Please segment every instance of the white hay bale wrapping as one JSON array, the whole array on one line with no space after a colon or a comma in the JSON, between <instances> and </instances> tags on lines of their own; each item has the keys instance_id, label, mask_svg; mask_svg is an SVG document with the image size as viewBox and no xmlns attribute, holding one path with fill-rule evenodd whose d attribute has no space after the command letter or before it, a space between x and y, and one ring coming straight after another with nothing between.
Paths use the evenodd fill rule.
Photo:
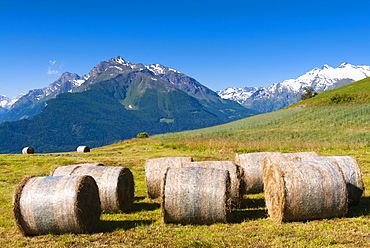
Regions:
<instances>
[{"instance_id":1,"label":"white hay bale wrapping","mask_svg":"<svg viewBox=\"0 0 370 248\"><path fill-rule=\"evenodd\" d=\"M98 184L102 210L108 212L129 212L133 206L134 196L134 180L131 171L125 167L119 167L105 166L101 164L79 164L75 165L71 165L59 167L54 170L53 176L60 175L88 175L93 177Z\"/></svg>"},{"instance_id":2,"label":"white hay bale wrapping","mask_svg":"<svg viewBox=\"0 0 370 248\"><path fill-rule=\"evenodd\" d=\"M247 194L254 193L258 193L263 192L263 185L262 170L265 158L277 154L282 154L279 152L255 152L257 153L241 154L237 154L234 162L242 168L242 178L244 182L245 187L245 191Z\"/></svg>"},{"instance_id":3,"label":"white hay bale wrapping","mask_svg":"<svg viewBox=\"0 0 370 248\"><path fill-rule=\"evenodd\" d=\"M24 235L36 235L52 233L82 233L95 231L99 220L101 211L100 205L98 188L94 179L89 176L60 176L56 177L27 177L22 180L15 192L13 198L13 211L17 226Z\"/></svg>"},{"instance_id":4,"label":"white hay bale wrapping","mask_svg":"<svg viewBox=\"0 0 370 248\"><path fill-rule=\"evenodd\" d=\"M264 187L266 204L270 218L278 222L285 221L307 220L337 217L341 217L346 214L348 206L347 190L345 181L341 172L332 163L325 161L293 161L289 162L275 162L264 164Z\"/></svg>"},{"instance_id":5,"label":"white hay bale wrapping","mask_svg":"<svg viewBox=\"0 0 370 248\"><path fill-rule=\"evenodd\" d=\"M210 224L218 222L226 223L229 219L231 211L230 184L230 179L228 171L210 168L190 167L185 168L169 168L166 173L163 181L162 192L162 204L161 208L163 221L167 223L198 224Z\"/></svg>"},{"instance_id":6,"label":"white hay bale wrapping","mask_svg":"<svg viewBox=\"0 0 370 248\"><path fill-rule=\"evenodd\" d=\"M230 178L230 196L232 200L233 205L237 207L240 206L241 195L241 176L239 167L232 161L199 161L195 162L184 162L182 163L182 167L195 167L210 168L227 170L229 172Z\"/></svg>"},{"instance_id":7,"label":"white hay bale wrapping","mask_svg":"<svg viewBox=\"0 0 370 248\"><path fill-rule=\"evenodd\" d=\"M78 146L77 148L77 152L80 153L90 152L90 148L87 146Z\"/></svg>"},{"instance_id":8,"label":"white hay bale wrapping","mask_svg":"<svg viewBox=\"0 0 370 248\"><path fill-rule=\"evenodd\" d=\"M146 179L147 193L148 197L153 199L161 196L161 184L165 173L168 168L177 167L177 168L181 167L181 162L191 162L193 158L189 157L165 157L161 158L147 159L145 169Z\"/></svg>"},{"instance_id":9,"label":"white hay bale wrapping","mask_svg":"<svg viewBox=\"0 0 370 248\"><path fill-rule=\"evenodd\" d=\"M356 159L350 156L326 156L328 157L322 156L324 157L315 157L315 159L320 160L328 161L332 163L337 166L342 171L347 186L349 203L350 206L354 206L358 205L362 194L364 190L364 185L363 183L361 171Z\"/></svg>"},{"instance_id":10,"label":"white hay bale wrapping","mask_svg":"<svg viewBox=\"0 0 370 248\"><path fill-rule=\"evenodd\" d=\"M26 147L22 149L22 154L34 154L34 148L32 147Z\"/></svg>"}]
</instances>

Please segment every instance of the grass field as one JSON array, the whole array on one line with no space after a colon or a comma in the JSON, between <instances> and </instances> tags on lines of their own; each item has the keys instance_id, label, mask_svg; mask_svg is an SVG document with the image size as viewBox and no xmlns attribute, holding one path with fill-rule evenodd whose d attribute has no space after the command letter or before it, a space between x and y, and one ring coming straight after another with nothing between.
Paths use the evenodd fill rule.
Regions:
<instances>
[{"instance_id":1,"label":"grass field","mask_svg":"<svg viewBox=\"0 0 370 248\"><path fill-rule=\"evenodd\" d=\"M12 155L0 155L0 247L370 247L370 194L367 190L370 186L370 104L362 101L355 104L340 104L328 106L295 107L249 118L220 126L199 130L155 136L143 139L134 139L104 147L92 149L90 153L79 154L75 152L54 154ZM233 209L231 222L227 224L191 225L163 224L161 220L159 200L151 200L146 197L145 175L145 161L150 158L173 156L192 156L195 161L210 160L234 160L236 153L260 152L258 151L280 151L284 152L315 151L322 156L347 155L356 158L361 168L366 189L358 206L352 207L344 218L329 219L283 223L276 223L268 218L263 194L245 195L240 209ZM17 230L13 220L11 206L13 191L25 175L47 176L56 166L97 162L110 166L126 166L133 172L135 180L135 199L133 212L125 214L103 214L97 232L89 234L44 235L32 237L23 237Z\"/></svg>"}]
</instances>

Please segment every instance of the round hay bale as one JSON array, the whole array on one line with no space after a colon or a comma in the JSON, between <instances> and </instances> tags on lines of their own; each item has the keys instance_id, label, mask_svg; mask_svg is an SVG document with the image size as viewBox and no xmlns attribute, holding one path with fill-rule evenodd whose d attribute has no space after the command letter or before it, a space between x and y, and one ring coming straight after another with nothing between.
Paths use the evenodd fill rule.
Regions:
<instances>
[{"instance_id":1,"label":"round hay bale","mask_svg":"<svg viewBox=\"0 0 370 248\"><path fill-rule=\"evenodd\" d=\"M283 156L291 161L298 161L311 160L315 157L317 157L319 156L316 152L312 151L310 152L305 152L287 153L282 153Z\"/></svg>"},{"instance_id":2,"label":"round hay bale","mask_svg":"<svg viewBox=\"0 0 370 248\"><path fill-rule=\"evenodd\" d=\"M25 177L18 186L13 196L13 211L17 226L22 233L27 236L53 233L57 234L66 233L82 233L95 231L99 221L101 213L98 188L94 179L89 176L60 176L56 177Z\"/></svg>"},{"instance_id":3,"label":"round hay bale","mask_svg":"<svg viewBox=\"0 0 370 248\"><path fill-rule=\"evenodd\" d=\"M87 164L87 163L85 164L76 164L64 166L60 166L54 169L54 170L51 174L51 176L70 175L73 175L73 171L77 168L83 166L104 166L104 164L98 163L91 163Z\"/></svg>"},{"instance_id":4,"label":"round hay bale","mask_svg":"<svg viewBox=\"0 0 370 248\"><path fill-rule=\"evenodd\" d=\"M256 152L258 153L241 154L237 154L234 162L242 168L242 178L244 182L245 188L245 192L248 194L259 193L263 192L263 183L262 170L265 158L271 156L282 153L278 152Z\"/></svg>"},{"instance_id":5,"label":"round hay bale","mask_svg":"<svg viewBox=\"0 0 370 248\"><path fill-rule=\"evenodd\" d=\"M341 171L344 177L347 186L349 205L354 206L358 205L364 190L364 185L363 183L361 171L356 159L350 156L330 156L326 157L317 157L314 159L328 161L332 163L338 167Z\"/></svg>"},{"instance_id":6,"label":"round hay bale","mask_svg":"<svg viewBox=\"0 0 370 248\"><path fill-rule=\"evenodd\" d=\"M227 170L229 172L230 178L230 198L231 196L233 206L238 207L240 206L241 196L242 195L241 190L241 176L239 166L238 166L232 161L198 161L196 162L184 162L182 163L182 167L195 167L210 168Z\"/></svg>"},{"instance_id":7,"label":"round hay bale","mask_svg":"<svg viewBox=\"0 0 370 248\"><path fill-rule=\"evenodd\" d=\"M22 154L34 154L34 148L32 147L26 147L22 149Z\"/></svg>"},{"instance_id":8,"label":"round hay bale","mask_svg":"<svg viewBox=\"0 0 370 248\"><path fill-rule=\"evenodd\" d=\"M78 146L77 148L77 152L80 153L90 152L90 148L87 146Z\"/></svg>"},{"instance_id":9,"label":"round hay bale","mask_svg":"<svg viewBox=\"0 0 370 248\"><path fill-rule=\"evenodd\" d=\"M226 223L229 219L231 212L230 183L229 171L210 168L190 167L186 168L169 168L165 175L162 188L162 203L161 207L163 222L168 223L195 224L211 224L217 222Z\"/></svg>"},{"instance_id":10,"label":"round hay bale","mask_svg":"<svg viewBox=\"0 0 370 248\"><path fill-rule=\"evenodd\" d=\"M337 167L327 161L292 161L288 162L275 162L264 165L264 182L265 200L270 218L278 222L285 221L293 221L340 217L346 214L348 207L347 188L342 174Z\"/></svg>"},{"instance_id":11,"label":"round hay bale","mask_svg":"<svg viewBox=\"0 0 370 248\"><path fill-rule=\"evenodd\" d=\"M103 164L79 164L77 165L73 165L58 167L54 172L53 176L57 175L61 175L62 172L66 172L67 175L88 175L93 177L98 185L101 204L101 209L106 212L129 212L133 206L134 196L134 181L132 173L128 168L124 167L100 166Z\"/></svg>"},{"instance_id":12,"label":"round hay bale","mask_svg":"<svg viewBox=\"0 0 370 248\"><path fill-rule=\"evenodd\" d=\"M147 159L145 169L146 179L147 193L148 197L153 199L161 196L161 184L163 177L165 173L168 168L175 167L180 168L182 162L191 162L193 158L189 157L165 157L161 158Z\"/></svg>"}]
</instances>

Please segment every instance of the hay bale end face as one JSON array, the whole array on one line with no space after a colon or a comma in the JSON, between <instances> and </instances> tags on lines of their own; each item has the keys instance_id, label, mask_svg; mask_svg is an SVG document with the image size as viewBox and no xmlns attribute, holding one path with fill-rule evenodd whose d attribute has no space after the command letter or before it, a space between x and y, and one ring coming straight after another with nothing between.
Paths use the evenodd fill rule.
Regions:
<instances>
[{"instance_id":1,"label":"hay bale end face","mask_svg":"<svg viewBox=\"0 0 370 248\"><path fill-rule=\"evenodd\" d=\"M147 193L148 197L153 199L161 196L161 184L164 175L167 169L173 167L177 168L181 167L182 162L192 162L192 157L165 157L161 158L148 159L146 162L145 169L146 179Z\"/></svg>"},{"instance_id":2,"label":"hay bale end face","mask_svg":"<svg viewBox=\"0 0 370 248\"><path fill-rule=\"evenodd\" d=\"M61 176L57 177L25 177L18 186L13 196L13 211L17 226L24 235L28 236L52 233L56 234L69 233L82 233L95 231L100 218L101 213L98 188L94 179L89 176Z\"/></svg>"},{"instance_id":3,"label":"hay bale end face","mask_svg":"<svg viewBox=\"0 0 370 248\"><path fill-rule=\"evenodd\" d=\"M229 171L210 168L189 167L187 168L169 168L166 173L163 181L162 192L162 203L161 208L162 212L162 216L164 223L199 224L210 224L218 222L224 223L228 222L231 212L230 183Z\"/></svg>"},{"instance_id":4,"label":"hay bale end face","mask_svg":"<svg viewBox=\"0 0 370 248\"><path fill-rule=\"evenodd\" d=\"M354 206L358 205L364 190L364 186L362 178L362 174L359 166L355 158L348 156L330 156L324 157L314 157L318 160L328 161L332 163L337 166L342 173L347 186L348 196L350 206Z\"/></svg>"},{"instance_id":5,"label":"hay bale end face","mask_svg":"<svg viewBox=\"0 0 370 248\"><path fill-rule=\"evenodd\" d=\"M26 147L22 149L22 154L34 154L34 148L32 147Z\"/></svg>"},{"instance_id":6,"label":"hay bale end face","mask_svg":"<svg viewBox=\"0 0 370 248\"><path fill-rule=\"evenodd\" d=\"M235 163L241 167L242 171L242 175L243 183L245 186L245 192L248 194L259 193L263 192L263 183L262 170L265 158L271 156L278 154L280 155L280 152L256 152L258 153L241 154L237 154L235 159Z\"/></svg>"},{"instance_id":7,"label":"hay bale end face","mask_svg":"<svg viewBox=\"0 0 370 248\"><path fill-rule=\"evenodd\" d=\"M226 170L229 172L230 178L230 198L231 196L233 206L238 207L240 206L241 196L242 196L241 181L241 175L239 167L232 161L199 161L195 162L184 162L182 163L182 167L196 167L209 168Z\"/></svg>"},{"instance_id":8,"label":"hay bale end face","mask_svg":"<svg viewBox=\"0 0 370 248\"><path fill-rule=\"evenodd\" d=\"M319 219L338 217L342 217L346 214L348 207L347 188L342 173L332 163L325 161L293 161L289 162L273 162L264 165L264 182L265 200L270 218L278 222L285 221L293 221Z\"/></svg>"},{"instance_id":9,"label":"hay bale end face","mask_svg":"<svg viewBox=\"0 0 370 248\"><path fill-rule=\"evenodd\" d=\"M78 146L77 148L77 152L80 153L90 152L90 148L87 146Z\"/></svg>"},{"instance_id":10,"label":"hay bale end face","mask_svg":"<svg viewBox=\"0 0 370 248\"><path fill-rule=\"evenodd\" d=\"M125 167L121 167L105 166L101 164L80 164L76 165L72 165L59 167L54 170L53 176L65 173L68 175L88 175L94 178L98 186L101 204L101 209L106 212L129 212L133 206L134 196L134 179L130 170Z\"/></svg>"}]
</instances>

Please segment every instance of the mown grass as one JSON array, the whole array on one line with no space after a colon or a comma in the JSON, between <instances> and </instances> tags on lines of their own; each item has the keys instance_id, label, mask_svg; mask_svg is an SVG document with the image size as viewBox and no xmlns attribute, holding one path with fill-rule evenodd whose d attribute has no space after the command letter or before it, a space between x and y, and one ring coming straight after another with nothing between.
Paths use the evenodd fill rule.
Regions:
<instances>
[{"instance_id":1,"label":"mown grass","mask_svg":"<svg viewBox=\"0 0 370 248\"><path fill-rule=\"evenodd\" d=\"M346 217L302 222L276 223L268 219L263 194L250 195L244 196L241 209L233 209L233 218L229 224L195 225L162 224L160 213L160 200L149 200L146 196L145 177L145 162L148 158L171 156L192 156L195 161L208 160L234 160L235 153L242 153L264 151L281 151L285 152L314 151L323 156L346 155L356 158L361 168L366 189L370 186L370 133L369 125L370 104L358 104L329 107L318 107L294 108L257 116L220 126L199 130L155 136L144 139L133 139L104 147L92 149L90 153L80 154L74 153L19 155L0 155L0 247L370 247L370 193L366 190L359 205L350 209ZM32 237L23 237L17 230L12 217L11 202L14 189L25 175L46 176L58 165L99 162L109 166L126 166L133 172L135 180L135 200L133 212L125 214L103 214L97 232L89 234L44 235Z\"/></svg>"}]
</instances>

